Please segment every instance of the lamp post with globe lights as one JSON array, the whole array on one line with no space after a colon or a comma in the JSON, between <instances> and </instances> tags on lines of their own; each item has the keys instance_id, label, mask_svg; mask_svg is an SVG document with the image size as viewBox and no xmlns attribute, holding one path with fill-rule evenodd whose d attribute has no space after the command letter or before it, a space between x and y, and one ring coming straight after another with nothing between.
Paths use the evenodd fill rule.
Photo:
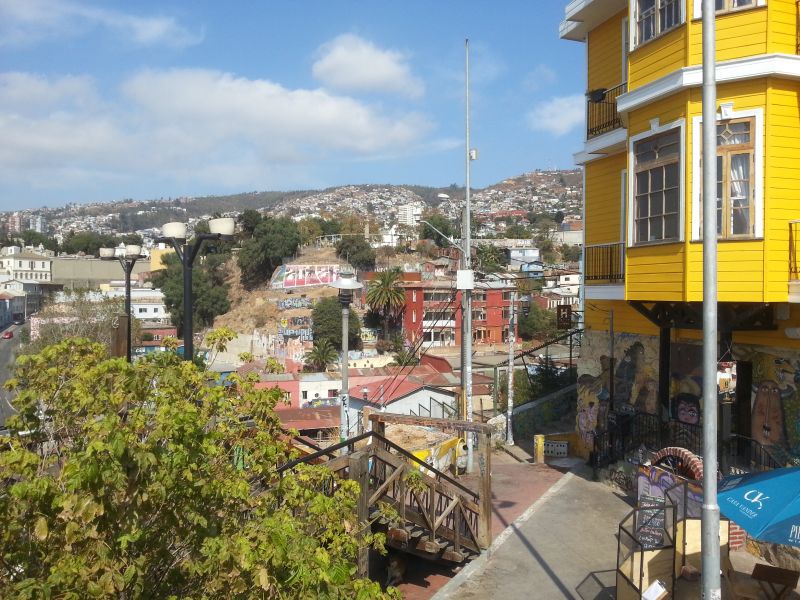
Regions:
<instances>
[{"instance_id":1,"label":"lamp post with globe lights","mask_svg":"<svg viewBox=\"0 0 800 600\"><path fill-rule=\"evenodd\" d=\"M354 291L362 288L363 284L355 279L354 271L342 270L336 280L329 285L338 290L338 296L342 309L342 352L341 367L342 385L340 399L340 442L344 442L349 437L348 418L347 414L349 394L348 376L349 328L349 307L352 300ZM343 453L348 452L345 447Z\"/></svg>"},{"instance_id":2,"label":"lamp post with globe lights","mask_svg":"<svg viewBox=\"0 0 800 600\"><path fill-rule=\"evenodd\" d=\"M126 348L126 358L129 363L132 359L132 351L131 292L131 275L135 264L138 259L143 258L141 251L141 246L134 244L130 244L125 246L124 254L117 255L115 248L99 248L99 255L102 260L118 260L124 271L125 277L125 313L127 317Z\"/></svg>"},{"instance_id":3,"label":"lamp post with globe lights","mask_svg":"<svg viewBox=\"0 0 800 600\"><path fill-rule=\"evenodd\" d=\"M210 233L196 235L191 242L187 239L187 227L185 223L179 222L172 222L165 224L162 228L162 236L155 241L171 244L179 257L183 271L183 327L184 349L183 356L184 360L192 360L194 355L193 342L193 307L192 280L193 264L203 242L207 240L216 241L220 240L227 241L233 240L235 225L234 218L216 218L208 221Z\"/></svg>"}]
</instances>

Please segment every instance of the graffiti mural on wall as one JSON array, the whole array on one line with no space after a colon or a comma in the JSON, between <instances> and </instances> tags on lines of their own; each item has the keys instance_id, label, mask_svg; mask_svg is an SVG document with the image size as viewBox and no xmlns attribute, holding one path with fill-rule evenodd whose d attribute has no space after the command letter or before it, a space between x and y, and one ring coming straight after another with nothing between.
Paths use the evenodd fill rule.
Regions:
<instances>
[{"instance_id":1,"label":"graffiti mural on wall","mask_svg":"<svg viewBox=\"0 0 800 600\"><path fill-rule=\"evenodd\" d=\"M800 356L777 350L757 351L748 352L744 349L739 349L737 358L751 361L753 366L751 409L751 437L772 451L781 460L800 457L800 398L798 398L798 383L800 383Z\"/></svg>"},{"instance_id":2,"label":"graffiti mural on wall","mask_svg":"<svg viewBox=\"0 0 800 600\"><path fill-rule=\"evenodd\" d=\"M301 297L295 298L289 298L277 300L276 304L279 310L285 310L301 308L313 308L315 301L312 299Z\"/></svg>"},{"instance_id":3,"label":"graffiti mural on wall","mask_svg":"<svg viewBox=\"0 0 800 600\"><path fill-rule=\"evenodd\" d=\"M618 410L628 407L646 412L657 412L658 384L658 341L654 337L629 334L615 335L614 346L613 390L615 406ZM585 455L591 450L594 431L603 427L608 413L612 387L611 350L607 333L589 331L584 334L578 381L578 402L576 422L579 435L579 442Z\"/></svg>"},{"instance_id":4,"label":"graffiti mural on wall","mask_svg":"<svg viewBox=\"0 0 800 600\"><path fill-rule=\"evenodd\" d=\"M271 289L287 289L323 285L328 285L336 280L339 274L340 264L305 265L294 264L290 265L282 265L275 270L271 280Z\"/></svg>"}]
</instances>

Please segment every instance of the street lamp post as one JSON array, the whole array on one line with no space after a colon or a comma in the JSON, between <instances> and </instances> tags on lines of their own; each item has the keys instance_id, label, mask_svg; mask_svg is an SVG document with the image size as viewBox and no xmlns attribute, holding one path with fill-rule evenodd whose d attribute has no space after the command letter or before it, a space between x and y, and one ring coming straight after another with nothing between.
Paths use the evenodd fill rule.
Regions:
<instances>
[{"instance_id":1,"label":"street lamp post","mask_svg":"<svg viewBox=\"0 0 800 600\"><path fill-rule=\"evenodd\" d=\"M340 400L340 442L344 442L349 437L348 422L349 386L348 382L349 324L349 307L352 300L354 291L362 288L363 284L357 281L352 271L340 271L338 279L329 285L338 290L338 296L342 309L342 347L341 370L342 384ZM347 448L343 448L342 452L347 454Z\"/></svg>"},{"instance_id":2,"label":"street lamp post","mask_svg":"<svg viewBox=\"0 0 800 600\"><path fill-rule=\"evenodd\" d=\"M162 228L162 237L157 239L156 242L170 243L175 250L181 262L183 273L183 327L184 349L183 356L184 360L192 360L194 355L193 344L193 308L192 279L193 265L202 243L206 240L220 240L229 241L233 239L235 223L233 218L217 218L208 221L210 233L196 235L191 244L187 239L187 227L185 223L179 222L172 222L165 224Z\"/></svg>"},{"instance_id":3,"label":"street lamp post","mask_svg":"<svg viewBox=\"0 0 800 600\"><path fill-rule=\"evenodd\" d=\"M131 275L135 264L138 259L142 258L140 245L130 244L125 247L125 254L117 256L115 248L100 248L99 253L101 260L118 260L123 269L125 276L125 312L127 316L126 349L126 359L130 364L132 357L132 337L131 333L132 329L131 312Z\"/></svg>"}]
</instances>

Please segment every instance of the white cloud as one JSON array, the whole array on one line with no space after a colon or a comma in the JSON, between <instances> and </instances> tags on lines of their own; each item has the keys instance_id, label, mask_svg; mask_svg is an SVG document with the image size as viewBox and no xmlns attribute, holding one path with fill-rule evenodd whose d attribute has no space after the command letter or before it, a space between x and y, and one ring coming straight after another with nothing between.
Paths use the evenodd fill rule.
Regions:
<instances>
[{"instance_id":1,"label":"white cloud","mask_svg":"<svg viewBox=\"0 0 800 600\"><path fill-rule=\"evenodd\" d=\"M536 91L546 87L554 83L557 79L557 74L552 68L544 64L537 64L525 77L523 83L526 90L531 91Z\"/></svg>"},{"instance_id":2,"label":"white cloud","mask_svg":"<svg viewBox=\"0 0 800 600\"><path fill-rule=\"evenodd\" d=\"M323 45L317 50L318 58L312 68L313 75L326 86L335 90L397 93L410 98L415 98L424 94L424 84L412 74L407 62L408 57L399 52L380 49L372 43L352 34L344 34Z\"/></svg>"},{"instance_id":3,"label":"white cloud","mask_svg":"<svg viewBox=\"0 0 800 600\"><path fill-rule=\"evenodd\" d=\"M192 33L177 23L173 17L157 16L141 17L119 11L97 8L66 0L0 0L0 46L33 44L49 37L74 36L96 27L112 29L116 34L134 43L147 46L160 45L182 47L199 43L203 35Z\"/></svg>"},{"instance_id":4,"label":"white cloud","mask_svg":"<svg viewBox=\"0 0 800 600\"><path fill-rule=\"evenodd\" d=\"M423 142L431 123L418 113L389 114L358 100L317 89L289 89L268 80L252 80L213 70L177 69L164 71L146 70L126 79L117 98L99 98L93 80L81 77L48 79L24 73L0 73L0 178L5 182L58 182L149 179L256 189L270 176L286 181L300 181L311 161L358 160L368 157L401 155Z\"/></svg>"},{"instance_id":5,"label":"white cloud","mask_svg":"<svg viewBox=\"0 0 800 600\"><path fill-rule=\"evenodd\" d=\"M20 72L0 73L0 110L16 114L37 114L43 111L56 110L61 112L86 109L97 105L99 101L93 82L90 77L69 75L49 80L39 75Z\"/></svg>"},{"instance_id":6,"label":"white cloud","mask_svg":"<svg viewBox=\"0 0 800 600\"><path fill-rule=\"evenodd\" d=\"M529 127L535 131L541 131L550 133L557 137L565 135L577 127L582 126L585 122L585 96L581 94L567 96L555 97L540 103L527 113L526 117Z\"/></svg>"}]
</instances>

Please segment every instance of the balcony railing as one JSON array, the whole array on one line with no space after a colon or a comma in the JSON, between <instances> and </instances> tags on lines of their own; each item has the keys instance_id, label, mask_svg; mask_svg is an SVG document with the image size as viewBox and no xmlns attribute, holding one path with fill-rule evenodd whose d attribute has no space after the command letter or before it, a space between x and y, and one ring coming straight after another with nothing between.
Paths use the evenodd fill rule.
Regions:
<instances>
[{"instance_id":1,"label":"balcony railing","mask_svg":"<svg viewBox=\"0 0 800 600\"><path fill-rule=\"evenodd\" d=\"M789 222L789 280L800 280L800 265L798 261L798 252L800 249L800 221L797 220Z\"/></svg>"},{"instance_id":2,"label":"balcony railing","mask_svg":"<svg viewBox=\"0 0 800 600\"><path fill-rule=\"evenodd\" d=\"M620 282L625 280L625 249L623 242L585 246L584 281L599 281Z\"/></svg>"},{"instance_id":3,"label":"balcony railing","mask_svg":"<svg viewBox=\"0 0 800 600\"><path fill-rule=\"evenodd\" d=\"M627 92L627 83L623 83L613 88L607 89L603 88L590 91L587 95L587 139L595 137L622 127L622 121L617 109L617 97Z\"/></svg>"}]
</instances>

